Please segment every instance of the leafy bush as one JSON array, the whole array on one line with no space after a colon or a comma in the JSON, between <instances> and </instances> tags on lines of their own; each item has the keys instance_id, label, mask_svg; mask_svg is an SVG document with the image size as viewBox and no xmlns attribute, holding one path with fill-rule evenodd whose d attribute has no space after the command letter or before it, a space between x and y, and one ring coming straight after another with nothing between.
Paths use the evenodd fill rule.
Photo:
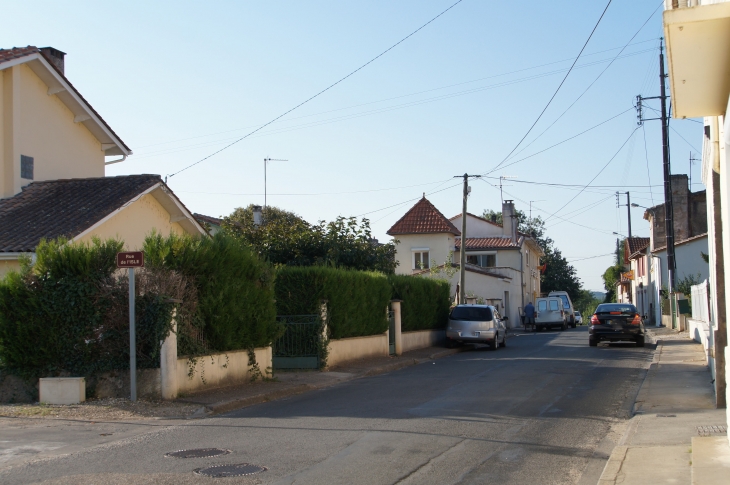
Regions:
<instances>
[{"instance_id":1,"label":"leafy bush","mask_svg":"<svg viewBox=\"0 0 730 485\"><path fill-rule=\"evenodd\" d=\"M401 299L402 331L441 329L445 328L448 318L450 306L450 283L444 280L404 275L390 275L388 279L392 287L392 296L397 299Z\"/></svg>"},{"instance_id":2,"label":"leafy bush","mask_svg":"<svg viewBox=\"0 0 730 485\"><path fill-rule=\"evenodd\" d=\"M381 334L389 328L385 312L391 298L391 289L386 276L380 273L340 269L318 266L308 267L281 267L277 272L275 288L278 314L283 315L318 314L321 300L328 300L328 323L332 339L337 339Z\"/></svg>"},{"instance_id":3,"label":"leafy bush","mask_svg":"<svg viewBox=\"0 0 730 485\"><path fill-rule=\"evenodd\" d=\"M273 288L274 276L272 268L266 263L260 261L243 243L224 233L218 233L213 238L182 236L171 234L167 238L155 233L147 237L144 246L147 265L152 268L164 268L177 271L184 275L195 288L197 295L197 307L186 325L179 326L178 348L181 355L199 355L214 351L229 351L268 346L279 335L280 327L277 323Z\"/></svg>"},{"instance_id":4,"label":"leafy bush","mask_svg":"<svg viewBox=\"0 0 730 485\"><path fill-rule=\"evenodd\" d=\"M33 266L28 258L22 261L21 272L10 272L0 283L0 361L3 367L16 374L30 378L58 375L88 376L113 369L126 369L129 365L128 279L118 274L115 262L116 254L123 246L122 241L94 239L91 244L73 243L61 239L53 241L41 241L36 250L36 261ZM174 305L168 301L170 296L146 291L144 283L138 286L141 295L136 299L137 331L137 366L142 368L159 366L159 343L170 332L170 316Z\"/></svg>"}]
</instances>

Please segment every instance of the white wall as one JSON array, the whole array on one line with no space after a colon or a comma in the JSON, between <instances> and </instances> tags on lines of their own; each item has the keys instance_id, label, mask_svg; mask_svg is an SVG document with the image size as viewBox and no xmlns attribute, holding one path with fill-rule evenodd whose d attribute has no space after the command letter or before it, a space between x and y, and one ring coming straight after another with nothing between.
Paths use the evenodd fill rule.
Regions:
<instances>
[{"instance_id":1,"label":"white wall","mask_svg":"<svg viewBox=\"0 0 730 485\"><path fill-rule=\"evenodd\" d=\"M455 235L441 232L441 234L424 234L402 235L393 236L399 241L396 247L396 260L399 264L396 268L396 274L410 275L419 270L413 268L413 248L428 248L430 255L431 265L435 259L436 265L440 265L449 260L449 253L454 251Z\"/></svg>"},{"instance_id":2,"label":"white wall","mask_svg":"<svg viewBox=\"0 0 730 485\"><path fill-rule=\"evenodd\" d=\"M699 275L698 281L709 279L710 275L709 264L704 261L701 256L701 251L708 255L708 241L707 236L693 241L675 246L675 256L677 268L675 274L675 283L686 277ZM662 282L668 282L667 267L667 257L666 250L652 253L661 259Z\"/></svg>"}]
</instances>

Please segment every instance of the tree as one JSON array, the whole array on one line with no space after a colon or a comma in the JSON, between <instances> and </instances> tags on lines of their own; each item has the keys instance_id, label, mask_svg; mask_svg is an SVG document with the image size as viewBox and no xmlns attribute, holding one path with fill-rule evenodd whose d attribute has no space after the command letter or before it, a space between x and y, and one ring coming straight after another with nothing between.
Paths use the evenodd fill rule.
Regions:
<instances>
[{"instance_id":1,"label":"tree","mask_svg":"<svg viewBox=\"0 0 730 485\"><path fill-rule=\"evenodd\" d=\"M604 302L608 303L616 301L616 288L621 278L621 274L624 270L624 266L616 264L610 267L603 273L602 278L604 282L604 287L606 291L606 295Z\"/></svg>"},{"instance_id":2,"label":"tree","mask_svg":"<svg viewBox=\"0 0 730 485\"><path fill-rule=\"evenodd\" d=\"M355 217L347 218L341 216L330 222L321 221L315 225L310 224L295 213L274 207L267 207L262 210L262 225L256 226L253 219L253 204L245 208L238 208L229 216L223 219L224 230L246 242L262 258L274 264L296 266L328 265L344 268L379 271L388 274L394 273L396 265L394 243L381 244L372 238L369 220L364 218L359 223Z\"/></svg>"}]
</instances>

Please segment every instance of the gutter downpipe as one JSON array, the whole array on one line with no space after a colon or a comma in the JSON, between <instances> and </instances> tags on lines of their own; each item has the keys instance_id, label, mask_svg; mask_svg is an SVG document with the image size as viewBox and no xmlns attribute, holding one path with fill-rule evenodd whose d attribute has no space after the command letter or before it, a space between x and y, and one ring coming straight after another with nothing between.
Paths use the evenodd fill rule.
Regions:
<instances>
[{"instance_id":1,"label":"gutter downpipe","mask_svg":"<svg viewBox=\"0 0 730 485\"><path fill-rule=\"evenodd\" d=\"M662 323L661 292L661 279L662 275L661 270L661 259L657 256L652 254L651 257L652 260L656 260L656 264L657 270L655 274L657 275L657 279L654 281L655 285L655 289L654 293L655 299L655 306L654 310L655 324L656 327L661 327Z\"/></svg>"}]
</instances>

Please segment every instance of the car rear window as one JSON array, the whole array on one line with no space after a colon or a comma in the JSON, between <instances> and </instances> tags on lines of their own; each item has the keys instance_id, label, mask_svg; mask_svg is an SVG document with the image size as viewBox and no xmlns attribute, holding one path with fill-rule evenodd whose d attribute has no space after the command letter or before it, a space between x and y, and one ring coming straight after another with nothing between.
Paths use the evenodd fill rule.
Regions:
<instances>
[{"instance_id":1,"label":"car rear window","mask_svg":"<svg viewBox=\"0 0 730 485\"><path fill-rule=\"evenodd\" d=\"M550 300L549 303L551 312L552 311L559 311L559 308L558 301L554 300Z\"/></svg>"},{"instance_id":2,"label":"car rear window","mask_svg":"<svg viewBox=\"0 0 730 485\"><path fill-rule=\"evenodd\" d=\"M451 313L450 318L454 320L471 321L492 321L492 313L490 307L456 306Z\"/></svg>"},{"instance_id":3,"label":"car rear window","mask_svg":"<svg viewBox=\"0 0 730 485\"><path fill-rule=\"evenodd\" d=\"M623 314L633 314L638 312L635 306L627 304L600 304L596 309L596 314L601 313L620 312Z\"/></svg>"},{"instance_id":4,"label":"car rear window","mask_svg":"<svg viewBox=\"0 0 730 485\"><path fill-rule=\"evenodd\" d=\"M563 302L563 305L564 309L570 309L570 303L567 295L559 295Z\"/></svg>"},{"instance_id":5,"label":"car rear window","mask_svg":"<svg viewBox=\"0 0 730 485\"><path fill-rule=\"evenodd\" d=\"M539 300L538 303L538 310L541 311L546 311L547 309L547 301L545 300Z\"/></svg>"}]
</instances>

